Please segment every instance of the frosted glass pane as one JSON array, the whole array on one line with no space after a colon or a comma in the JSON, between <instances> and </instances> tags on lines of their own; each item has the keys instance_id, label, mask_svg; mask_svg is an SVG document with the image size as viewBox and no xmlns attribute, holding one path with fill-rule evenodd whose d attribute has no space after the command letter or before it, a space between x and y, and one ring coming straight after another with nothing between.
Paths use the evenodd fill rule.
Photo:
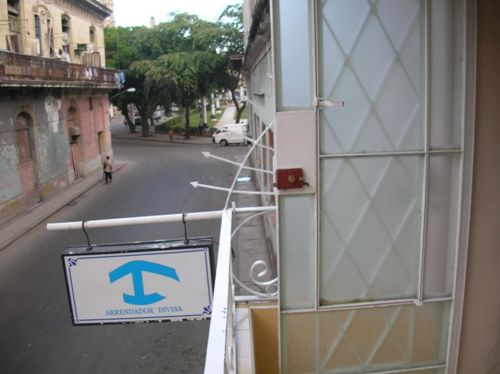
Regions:
<instances>
[{"instance_id":1,"label":"frosted glass pane","mask_svg":"<svg viewBox=\"0 0 500 374\"><path fill-rule=\"evenodd\" d=\"M427 246L424 283L424 297L433 297L447 296L451 295L453 282L452 278L455 260L457 233L457 221L459 194L459 177L460 159L458 155L448 155L446 156L434 156L430 157L429 180L429 190L427 216Z\"/></svg>"},{"instance_id":2,"label":"frosted glass pane","mask_svg":"<svg viewBox=\"0 0 500 374\"><path fill-rule=\"evenodd\" d=\"M422 0L395 1L381 0L372 4L363 0L332 0L323 2L319 7L320 16L319 41L320 78L319 83L320 95L323 99L343 101L346 106L338 108L323 108L320 115L321 149L322 154L350 152L368 152L402 150L421 150L423 146L425 89L425 67L424 29L425 15Z\"/></svg>"},{"instance_id":3,"label":"frosted glass pane","mask_svg":"<svg viewBox=\"0 0 500 374\"><path fill-rule=\"evenodd\" d=\"M319 318L318 313L302 313L298 314L281 314L281 329L281 351L282 357L281 362L282 366L281 373L318 373L317 366L317 361L319 340L318 338Z\"/></svg>"},{"instance_id":4,"label":"frosted glass pane","mask_svg":"<svg viewBox=\"0 0 500 374\"><path fill-rule=\"evenodd\" d=\"M282 309L312 308L314 304L315 286L315 236L314 225L315 219L314 200L313 196L307 195L303 196L281 196L279 213L280 219L280 285L281 305Z\"/></svg>"},{"instance_id":5,"label":"frosted glass pane","mask_svg":"<svg viewBox=\"0 0 500 374\"><path fill-rule=\"evenodd\" d=\"M320 289L321 305L416 296L419 262L421 221L420 209L423 159L417 155L403 157L383 157L332 159L321 160L321 207L320 218L321 222L320 251Z\"/></svg>"},{"instance_id":6,"label":"frosted glass pane","mask_svg":"<svg viewBox=\"0 0 500 374\"><path fill-rule=\"evenodd\" d=\"M310 0L287 0L284 6L280 6L279 2L275 2L275 27L276 63L277 105L279 110L312 108L313 98L313 88L312 54L308 52L312 50L314 44L311 35Z\"/></svg>"},{"instance_id":7,"label":"frosted glass pane","mask_svg":"<svg viewBox=\"0 0 500 374\"><path fill-rule=\"evenodd\" d=\"M459 39L460 34L457 30L453 17L444 17L443 15L457 13L458 2L451 0L444 1L430 1L430 14L431 30L433 30L433 41L430 53L430 103L430 139L431 149L459 147L461 140L461 127L462 87L462 65L456 62L461 55Z\"/></svg>"},{"instance_id":8,"label":"frosted glass pane","mask_svg":"<svg viewBox=\"0 0 500 374\"><path fill-rule=\"evenodd\" d=\"M445 363L449 316L449 303L427 303L420 307L413 305L301 314L282 314L282 364L283 372L292 373L318 372L339 373L361 373L370 371L412 368L429 365L439 365ZM422 373L439 373L439 371L423 371Z\"/></svg>"}]
</instances>

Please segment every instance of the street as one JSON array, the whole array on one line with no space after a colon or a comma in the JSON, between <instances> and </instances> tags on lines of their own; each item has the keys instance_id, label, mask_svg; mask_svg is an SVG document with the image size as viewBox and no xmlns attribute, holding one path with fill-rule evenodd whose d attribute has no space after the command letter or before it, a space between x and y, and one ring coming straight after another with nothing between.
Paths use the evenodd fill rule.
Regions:
<instances>
[{"instance_id":1,"label":"street","mask_svg":"<svg viewBox=\"0 0 500 374\"><path fill-rule=\"evenodd\" d=\"M198 373L203 371L209 321L197 321L91 326L72 326L60 253L69 246L86 243L85 235L79 231L66 231L48 232L44 223L0 253L0 297L2 304L0 311L0 373ZM204 158L200 152L208 151L230 159L245 152L247 147L220 147L207 138L207 145L182 144L114 139L113 144L115 161L126 162L126 166L114 174L112 183L107 185L102 182L51 217L47 222L59 222L215 210L222 209L226 196L224 192L192 188L189 182L197 180L203 183L229 187L236 167ZM185 232L181 223L89 230L90 242L103 243L182 238ZM187 230L189 236L213 236L217 242L220 221L216 220L188 223ZM123 132L123 123L114 123L113 128Z\"/></svg>"}]
</instances>

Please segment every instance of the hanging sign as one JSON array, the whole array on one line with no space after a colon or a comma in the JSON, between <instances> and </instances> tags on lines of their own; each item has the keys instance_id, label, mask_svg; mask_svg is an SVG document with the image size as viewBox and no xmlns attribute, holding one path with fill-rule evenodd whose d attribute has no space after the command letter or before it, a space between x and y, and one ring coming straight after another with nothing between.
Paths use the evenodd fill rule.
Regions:
<instances>
[{"instance_id":1,"label":"hanging sign","mask_svg":"<svg viewBox=\"0 0 500 374\"><path fill-rule=\"evenodd\" d=\"M210 318L212 299L213 246L210 238L191 239L187 245L182 241L164 241L142 242L93 246L90 250L86 246L69 248L62 255L64 269L74 325L175 320L189 320Z\"/></svg>"}]
</instances>

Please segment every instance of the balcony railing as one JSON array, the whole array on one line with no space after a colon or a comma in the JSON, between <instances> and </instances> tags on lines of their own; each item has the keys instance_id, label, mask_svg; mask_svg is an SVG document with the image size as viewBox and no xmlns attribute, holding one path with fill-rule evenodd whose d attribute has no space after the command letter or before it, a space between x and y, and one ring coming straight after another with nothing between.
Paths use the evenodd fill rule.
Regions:
<instances>
[{"instance_id":1,"label":"balcony railing","mask_svg":"<svg viewBox=\"0 0 500 374\"><path fill-rule=\"evenodd\" d=\"M205 364L205 374L217 374L230 373L234 372L236 360L235 361L234 327L233 320L234 315L233 310L234 304L231 277L231 230L232 210L225 210L222 215L218 255L212 312Z\"/></svg>"},{"instance_id":2,"label":"balcony railing","mask_svg":"<svg viewBox=\"0 0 500 374\"><path fill-rule=\"evenodd\" d=\"M252 302L276 300L276 295L267 290L265 294L258 292L251 292L254 296L235 296L235 284L245 286L234 275L232 269L232 246L231 241L238 229L251 219L267 212L275 212L275 206L262 207L242 208L234 210L228 209L222 211L216 274L210 328L206 354L204 374L229 374L238 372L238 367L248 369L247 364L238 362L242 357L237 353L242 350L238 348L239 342L237 328L237 308L238 300L247 303ZM235 228L232 227L232 213L254 213ZM276 279L265 282L259 282L253 279L253 283L265 288L276 288ZM243 340L250 344L250 334L247 330L248 335ZM259 263L263 261L256 261L254 265ZM251 290L245 287L247 291Z\"/></svg>"},{"instance_id":3,"label":"balcony railing","mask_svg":"<svg viewBox=\"0 0 500 374\"><path fill-rule=\"evenodd\" d=\"M113 88L118 88L116 81L116 71L114 70L64 62L59 60L18 54L4 51L0 51L0 86L7 87L17 87L21 86L40 87L92 87L112 89Z\"/></svg>"}]
</instances>

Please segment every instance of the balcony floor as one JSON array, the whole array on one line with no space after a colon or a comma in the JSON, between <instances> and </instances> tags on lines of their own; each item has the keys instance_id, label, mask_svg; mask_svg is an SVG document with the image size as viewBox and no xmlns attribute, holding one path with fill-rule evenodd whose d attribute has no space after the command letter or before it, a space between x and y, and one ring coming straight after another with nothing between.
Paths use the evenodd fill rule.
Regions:
<instances>
[{"instance_id":1,"label":"balcony floor","mask_svg":"<svg viewBox=\"0 0 500 374\"><path fill-rule=\"evenodd\" d=\"M236 344L236 369L238 374L252 374L256 372L278 373L277 310L276 302L272 301L252 301L250 302L237 302L235 312L236 330L235 334ZM254 350L254 341L256 345Z\"/></svg>"}]
</instances>

